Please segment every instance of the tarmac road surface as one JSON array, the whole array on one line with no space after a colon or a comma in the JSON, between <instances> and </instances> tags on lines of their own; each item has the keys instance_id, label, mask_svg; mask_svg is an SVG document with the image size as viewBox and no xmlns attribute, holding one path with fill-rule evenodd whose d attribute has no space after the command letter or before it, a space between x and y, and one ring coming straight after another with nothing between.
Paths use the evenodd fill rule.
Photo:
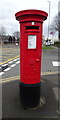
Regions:
<instances>
[{"instance_id":1,"label":"tarmac road surface","mask_svg":"<svg viewBox=\"0 0 60 120\"><path fill-rule=\"evenodd\" d=\"M16 53L13 58L14 59L10 60L8 58L7 63L5 59L5 61L2 61L8 64L8 67L2 71L0 73L0 86L1 84L1 79L2 81L2 110L2 118L55 118L53 119L60 117L60 113L58 112L60 108L59 96L60 86L60 82L58 78L58 67L53 66L52 61L58 61L58 50L54 49L53 51L51 50L43 51L42 60L42 68L41 85L41 97L45 99L46 101L46 103L41 107L39 106L35 109L30 108L25 110L20 104L19 93L19 82L20 78L19 71L20 71L19 66L20 62L19 61L19 57L15 58L17 56L15 55L19 55L19 52L16 51L17 54ZM60 77L60 71L59 73L59 79ZM15 49L17 50L16 47ZM60 59L59 60L60 62Z\"/></svg>"}]
</instances>

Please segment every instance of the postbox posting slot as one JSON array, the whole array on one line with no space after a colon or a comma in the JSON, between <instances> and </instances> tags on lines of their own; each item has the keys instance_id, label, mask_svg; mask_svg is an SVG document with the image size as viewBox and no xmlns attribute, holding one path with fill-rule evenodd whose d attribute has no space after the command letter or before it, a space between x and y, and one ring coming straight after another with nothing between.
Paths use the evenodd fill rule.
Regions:
<instances>
[{"instance_id":1,"label":"postbox posting slot","mask_svg":"<svg viewBox=\"0 0 60 120\"><path fill-rule=\"evenodd\" d=\"M36 49L36 45L37 39L36 41L37 37L36 39L37 36L35 35L28 35L28 49Z\"/></svg>"},{"instance_id":2,"label":"postbox posting slot","mask_svg":"<svg viewBox=\"0 0 60 120\"><path fill-rule=\"evenodd\" d=\"M26 30L30 29L34 29L39 30L39 26L26 26Z\"/></svg>"}]
</instances>

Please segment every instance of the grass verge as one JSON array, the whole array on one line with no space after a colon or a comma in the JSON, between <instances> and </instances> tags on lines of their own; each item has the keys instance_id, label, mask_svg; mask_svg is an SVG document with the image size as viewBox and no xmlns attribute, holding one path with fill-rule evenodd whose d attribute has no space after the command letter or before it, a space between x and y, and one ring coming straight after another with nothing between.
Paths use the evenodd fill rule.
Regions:
<instances>
[{"instance_id":1,"label":"grass verge","mask_svg":"<svg viewBox=\"0 0 60 120\"><path fill-rule=\"evenodd\" d=\"M43 50L47 50L54 49L53 47L49 46L43 46L42 48Z\"/></svg>"}]
</instances>

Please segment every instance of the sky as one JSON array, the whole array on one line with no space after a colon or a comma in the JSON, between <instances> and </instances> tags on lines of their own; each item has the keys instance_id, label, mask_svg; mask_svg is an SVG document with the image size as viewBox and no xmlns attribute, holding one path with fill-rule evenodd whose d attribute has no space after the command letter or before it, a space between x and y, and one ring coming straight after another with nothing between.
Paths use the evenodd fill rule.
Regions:
<instances>
[{"instance_id":1,"label":"sky","mask_svg":"<svg viewBox=\"0 0 60 120\"><path fill-rule=\"evenodd\" d=\"M12 35L15 31L19 31L20 29L19 23L15 18L15 13L22 10L29 9L35 9L42 10L48 13L49 15L49 4L48 0L0 0L0 27L3 27L1 26L5 27L6 31L6 34L8 34ZM53 19L58 13L58 1L60 0L49 0L50 2L50 23L51 23ZM48 18L45 22L44 20L43 29L43 33L46 37L47 33L48 23L49 16L48 14Z\"/></svg>"}]
</instances>

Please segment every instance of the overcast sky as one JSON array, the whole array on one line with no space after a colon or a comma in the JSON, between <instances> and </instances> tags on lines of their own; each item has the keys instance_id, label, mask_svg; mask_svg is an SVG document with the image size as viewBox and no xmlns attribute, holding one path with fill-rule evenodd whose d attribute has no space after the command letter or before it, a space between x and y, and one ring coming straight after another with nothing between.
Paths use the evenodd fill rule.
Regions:
<instances>
[{"instance_id":1,"label":"overcast sky","mask_svg":"<svg viewBox=\"0 0 60 120\"><path fill-rule=\"evenodd\" d=\"M16 31L19 31L19 23L15 18L15 13L21 10L30 9L34 9L43 10L47 12L48 14L49 12L49 4L48 0L0 0L0 27L3 26L6 28L6 32L7 34L11 34ZM50 23L52 21L55 16L58 12L58 1L60 0L50 0ZM48 19L45 21L44 20L44 24L43 27L44 25L44 30L43 34L46 35L47 33Z\"/></svg>"}]
</instances>

